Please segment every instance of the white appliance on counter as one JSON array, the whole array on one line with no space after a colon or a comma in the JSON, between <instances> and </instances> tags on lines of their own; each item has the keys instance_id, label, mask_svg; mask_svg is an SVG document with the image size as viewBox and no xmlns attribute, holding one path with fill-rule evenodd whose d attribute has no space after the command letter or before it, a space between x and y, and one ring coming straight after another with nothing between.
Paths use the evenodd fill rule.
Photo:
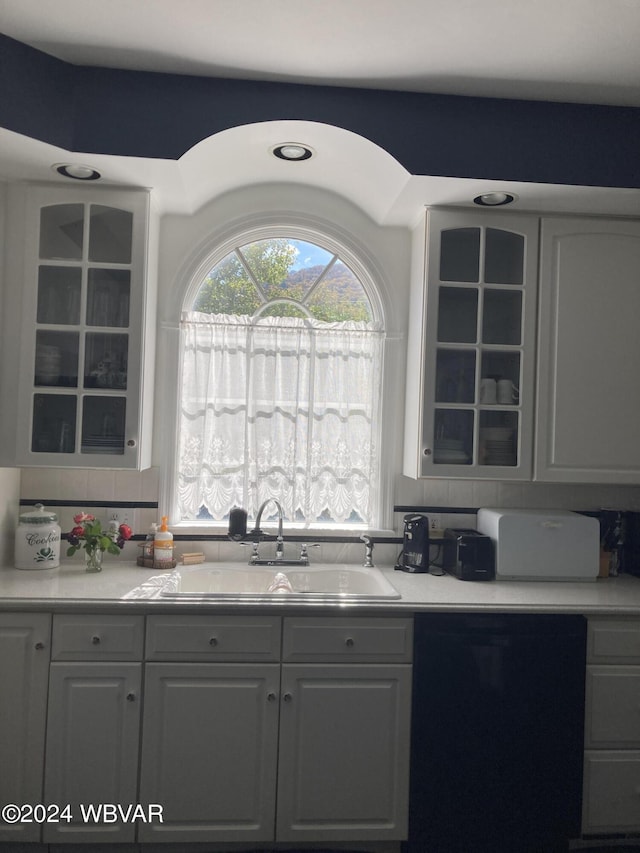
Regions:
<instances>
[{"instance_id":1,"label":"white appliance on counter","mask_svg":"<svg viewBox=\"0 0 640 853\"><path fill-rule=\"evenodd\" d=\"M527 580L594 581L599 574L600 526L596 518L565 510L517 509L480 508L477 515L477 530L492 539L495 548L496 580Z\"/></svg>"}]
</instances>

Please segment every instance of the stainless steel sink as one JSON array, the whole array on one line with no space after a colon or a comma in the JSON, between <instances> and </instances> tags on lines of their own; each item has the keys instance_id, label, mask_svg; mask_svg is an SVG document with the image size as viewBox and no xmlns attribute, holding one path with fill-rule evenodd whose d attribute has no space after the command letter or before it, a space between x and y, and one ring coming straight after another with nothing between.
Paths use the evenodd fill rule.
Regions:
<instances>
[{"instance_id":1,"label":"stainless steel sink","mask_svg":"<svg viewBox=\"0 0 640 853\"><path fill-rule=\"evenodd\" d=\"M235 599L239 598L273 600L278 596L303 600L358 600L397 599L401 596L378 569L341 564L331 565L313 565L304 567L272 566L267 567L235 566L222 566L212 563L195 568L178 570L166 576L166 583L155 590L157 596L164 598L183 599Z\"/></svg>"}]
</instances>

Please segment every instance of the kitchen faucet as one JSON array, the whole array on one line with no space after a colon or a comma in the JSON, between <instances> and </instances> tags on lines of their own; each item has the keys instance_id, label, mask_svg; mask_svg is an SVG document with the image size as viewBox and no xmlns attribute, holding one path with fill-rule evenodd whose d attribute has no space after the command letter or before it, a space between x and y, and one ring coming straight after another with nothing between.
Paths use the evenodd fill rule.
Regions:
<instances>
[{"instance_id":1,"label":"kitchen faucet","mask_svg":"<svg viewBox=\"0 0 640 853\"><path fill-rule=\"evenodd\" d=\"M254 528L251 532L251 535L256 537L254 544L254 552L250 562L264 564L264 560L260 560L258 553L258 546L260 538L266 535L260 528L260 523L264 509L271 501L276 505L278 513L278 529L275 559L279 562L283 560L284 550L283 527L284 515L283 510L279 501L274 498L268 498L260 506L257 514Z\"/></svg>"},{"instance_id":2,"label":"kitchen faucet","mask_svg":"<svg viewBox=\"0 0 640 853\"><path fill-rule=\"evenodd\" d=\"M252 565L309 565L306 543L301 545L300 556L296 559L284 559L284 535L283 531L284 519L284 512L282 506L276 498L268 498L259 506L254 528L247 533L246 526L246 510L236 507L231 510L229 521L229 537L236 541L247 539L249 541L240 541L242 545L252 544L252 553L248 563ZM278 516L278 532L277 530L275 556L267 558L259 556L259 542L273 535L264 532L260 527L262 516L266 507L270 502L276 505Z\"/></svg>"}]
</instances>

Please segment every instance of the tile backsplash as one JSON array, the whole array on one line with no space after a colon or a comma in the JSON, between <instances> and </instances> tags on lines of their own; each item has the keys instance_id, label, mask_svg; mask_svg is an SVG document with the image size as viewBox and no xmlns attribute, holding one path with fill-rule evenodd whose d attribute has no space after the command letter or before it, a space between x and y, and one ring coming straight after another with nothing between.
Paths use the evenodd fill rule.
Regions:
<instances>
[{"instance_id":1,"label":"tile backsplash","mask_svg":"<svg viewBox=\"0 0 640 853\"><path fill-rule=\"evenodd\" d=\"M73 515L86 508L89 501L95 514L105 520L109 519L109 508L98 505L101 500L111 504L120 502L157 503L159 498L159 468L152 468L142 471L106 471L91 469L60 469L28 468L23 470L0 468L0 553L5 560L13 561L13 530L17 521L18 499L45 502L51 499L73 503L57 508L63 532L71 528ZM464 480L432 480L416 481L398 474L395 484L394 503L398 506L442 507L443 526L474 526L474 516L466 514L447 516L446 509L498 506L584 510L596 510L604 507L625 510L640 510L640 486L570 485ZM176 551L202 550L208 559L236 561L246 559L245 549L234 543L223 541L180 541ZM316 562L361 562L363 554L361 543L324 543L316 552ZM159 512L156 508L138 507L131 511L129 521L136 534L145 534L153 522L158 520ZM397 543L377 543L373 559L380 564L392 563L397 555ZM127 543L122 555L126 559L135 559L138 552L136 543ZM400 536L404 511L397 511L393 520L394 532Z\"/></svg>"}]
</instances>

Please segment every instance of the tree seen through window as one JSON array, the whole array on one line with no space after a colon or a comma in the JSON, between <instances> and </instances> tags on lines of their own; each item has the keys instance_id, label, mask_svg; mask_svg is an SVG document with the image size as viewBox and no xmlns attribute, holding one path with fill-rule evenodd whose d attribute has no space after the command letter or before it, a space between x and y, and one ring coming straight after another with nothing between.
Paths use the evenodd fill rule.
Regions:
<instances>
[{"instance_id":1,"label":"tree seen through window","mask_svg":"<svg viewBox=\"0 0 640 853\"><path fill-rule=\"evenodd\" d=\"M211 314L282 316L309 316L323 322L335 322L348 320L369 322L372 318L369 301L360 282L349 267L335 255L316 245L303 241L284 238L276 238L249 243L232 251L215 266L206 277L194 302L193 311Z\"/></svg>"}]
</instances>

